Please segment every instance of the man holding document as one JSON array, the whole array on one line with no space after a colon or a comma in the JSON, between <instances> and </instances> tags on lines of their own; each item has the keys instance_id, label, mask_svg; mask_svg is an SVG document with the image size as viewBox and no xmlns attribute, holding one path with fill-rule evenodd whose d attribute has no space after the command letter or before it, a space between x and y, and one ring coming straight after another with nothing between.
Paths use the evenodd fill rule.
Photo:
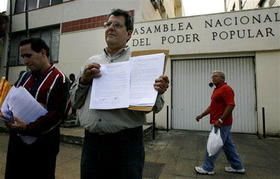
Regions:
<instances>
[{"instance_id":1,"label":"man holding document","mask_svg":"<svg viewBox=\"0 0 280 179\"><path fill-rule=\"evenodd\" d=\"M13 122L5 122L10 129L10 134L6 166L5 179L27 178L32 179L54 179L55 175L56 157L59 151L59 145L60 137L59 126L65 117L68 108L69 90L69 82L65 75L57 69L54 65L49 63L49 48L44 41L38 38L30 38L20 42L20 50L24 63L31 71L25 72L17 81L15 85L11 90L6 98L9 102L8 107L13 113ZM32 111L28 112L32 104ZM27 105L26 100L30 101ZM39 106L38 110L35 106ZM25 116L18 117L23 114Z\"/></svg>"},{"instance_id":2,"label":"man holding document","mask_svg":"<svg viewBox=\"0 0 280 179\"><path fill-rule=\"evenodd\" d=\"M81 125L85 128L85 135L82 153L81 164L81 179L100 178L126 178L141 179L143 170L145 153L144 154L143 131L142 126L146 120L146 112L142 111L128 110L128 103L130 92L128 83L132 74L127 72L130 68L126 62L130 60L131 54L130 49L126 44L131 37L133 30L133 19L127 11L117 9L112 11L104 25L105 29L105 39L107 46L101 55L90 57L82 67L79 77L79 83L75 95L74 106L79 109L79 117ZM153 111L158 112L162 109L164 102L161 95L166 91L169 85L169 80L167 76L159 75L153 81L150 85L156 93L153 105ZM140 104L148 104L145 98ZM120 89L122 92L115 92ZM137 91L133 94L140 94Z\"/></svg>"}]
</instances>

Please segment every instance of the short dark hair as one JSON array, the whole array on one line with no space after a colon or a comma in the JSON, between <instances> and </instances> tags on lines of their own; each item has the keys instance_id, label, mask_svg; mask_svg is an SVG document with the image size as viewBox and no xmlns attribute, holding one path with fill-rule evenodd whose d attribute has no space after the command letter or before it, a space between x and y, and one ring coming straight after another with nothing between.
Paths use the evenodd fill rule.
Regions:
<instances>
[{"instance_id":1,"label":"short dark hair","mask_svg":"<svg viewBox=\"0 0 280 179\"><path fill-rule=\"evenodd\" d=\"M107 16L107 22L108 20L111 15L118 16L123 16L125 19L125 24L127 31L129 30L133 30L134 28L134 20L132 15L131 17L131 14L127 11L120 9L113 9L111 13Z\"/></svg>"},{"instance_id":2,"label":"short dark hair","mask_svg":"<svg viewBox=\"0 0 280 179\"><path fill-rule=\"evenodd\" d=\"M72 72L69 76L69 78L74 77L75 79L75 74L73 73Z\"/></svg>"},{"instance_id":3,"label":"short dark hair","mask_svg":"<svg viewBox=\"0 0 280 179\"><path fill-rule=\"evenodd\" d=\"M46 51L46 56L49 57L49 48L45 42L40 38L27 38L29 39L25 39L20 42L20 46L26 45L27 44L31 44L31 49L36 52L38 53L43 49L47 50Z\"/></svg>"}]
</instances>

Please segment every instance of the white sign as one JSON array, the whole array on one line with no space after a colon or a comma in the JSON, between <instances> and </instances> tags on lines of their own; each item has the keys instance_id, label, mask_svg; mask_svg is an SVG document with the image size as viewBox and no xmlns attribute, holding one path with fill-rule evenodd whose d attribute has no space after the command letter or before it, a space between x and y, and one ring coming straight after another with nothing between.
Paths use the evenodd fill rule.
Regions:
<instances>
[{"instance_id":1,"label":"white sign","mask_svg":"<svg viewBox=\"0 0 280 179\"><path fill-rule=\"evenodd\" d=\"M134 50L161 49L169 49L171 55L178 54L188 54L220 52L223 51L227 52L269 50L275 50L280 49L280 7L272 8L234 12L188 17L135 24L135 27L132 38L129 42L129 44Z\"/></svg>"}]
</instances>

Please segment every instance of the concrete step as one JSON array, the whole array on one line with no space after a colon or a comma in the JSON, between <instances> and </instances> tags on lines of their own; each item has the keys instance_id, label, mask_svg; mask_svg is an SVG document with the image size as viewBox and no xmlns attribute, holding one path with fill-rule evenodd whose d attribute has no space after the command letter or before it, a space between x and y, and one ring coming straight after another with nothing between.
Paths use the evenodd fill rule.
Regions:
<instances>
[{"instance_id":1,"label":"concrete step","mask_svg":"<svg viewBox=\"0 0 280 179\"><path fill-rule=\"evenodd\" d=\"M80 127L75 127L71 128L67 127L68 128L62 127L61 128L61 142L72 144L82 145L84 136L84 129ZM152 126L150 125L144 125L143 127L143 131L144 137L148 137L152 132Z\"/></svg>"},{"instance_id":2,"label":"concrete step","mask_svg":"<svg viewBox=\"0 0 280 179\"><path fill-rule=\"evenodd\" d=\"M82 145L84 136L84 129L80 127L75 126L77 125L72 125L77 127L71 127L71 125L67 125L65 126L67 127L62 127L60 128L61 136L61 142L67 143L69 144L73 144ZM147 125L143 125L143 133L145 138L149 137L151 135L152 131L152 125L148 124ZM0 132L3 132L7 133L9 131L3 122L0 122Z\"/></svg>"}]
</instances>

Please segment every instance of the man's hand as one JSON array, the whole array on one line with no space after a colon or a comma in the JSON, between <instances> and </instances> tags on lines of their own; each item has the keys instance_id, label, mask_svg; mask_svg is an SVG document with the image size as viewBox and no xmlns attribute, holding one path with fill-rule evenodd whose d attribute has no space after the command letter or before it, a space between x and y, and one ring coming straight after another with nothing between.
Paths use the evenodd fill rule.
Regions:
<instances>
[{"instance_id":1,"label":"man's hand","mask_svg":"<svg viewBox=\"0 0 280 179\"><path fill-rule=\"evenodd\" d=\"M220 128L222 123L218 120L214 123L214 127L216 128Z\"/></svg>"},{"instance_id":2,"label":"man's hand","mask_svg":"<svg viewBox=\"0 0 280 179\"><path fill-rule=\"evenodd\" d=\"M5 118L5 117L1 115L0 117L2 121L6 123L11 122Z\"/></svg>"},{"instance_id":3,"label":"man's hand","mask_svg":"<svg viewBox=\"0 0 280 179\"><path fill-rule=\"evenodd\" d=\"M196 115L196 119L195 117L196 121L200 122L198 121L203 118L203 115L201 114L197 116Z\"/></svg>"},{"instance_id":4,"label":"man's hand","mask_svg":"<svg viewBox=\"0 0 280 179\"><path fill-rule=\"evenodd\" d=\"M100 64L96 63L92 63L86 66L82 76L81 75L80 82L81 84L85 84L86 85L91 83L93 79L93 78L97 78L101 76L100 69Z\"/></svg>"},{"instance_id":5,"label":"man's hand","mask_svg":"<svg viewBox=\"0 0 280 179\"><path fill-rule=\"evenodd\" d=\"M16 122L12 123L8 122L5 123L7 127L8 127L13 130L17 130L22 131L26 129L27 128L27 124L23 121L15 117L14 116L14 121Z\"/></svg>"},{"instance_id":6,"label":"man's hand","mask_svg":"<svg viewBox=\"0 0 280 179\"><path fill-rule=\"evenodd\" d=\"M167 76L161 75L160 77L155 80L154 86L155 90L157 90L159 94L162 94L168 89L169 85L169 80Z\"/></svg>"}]
</instances>

